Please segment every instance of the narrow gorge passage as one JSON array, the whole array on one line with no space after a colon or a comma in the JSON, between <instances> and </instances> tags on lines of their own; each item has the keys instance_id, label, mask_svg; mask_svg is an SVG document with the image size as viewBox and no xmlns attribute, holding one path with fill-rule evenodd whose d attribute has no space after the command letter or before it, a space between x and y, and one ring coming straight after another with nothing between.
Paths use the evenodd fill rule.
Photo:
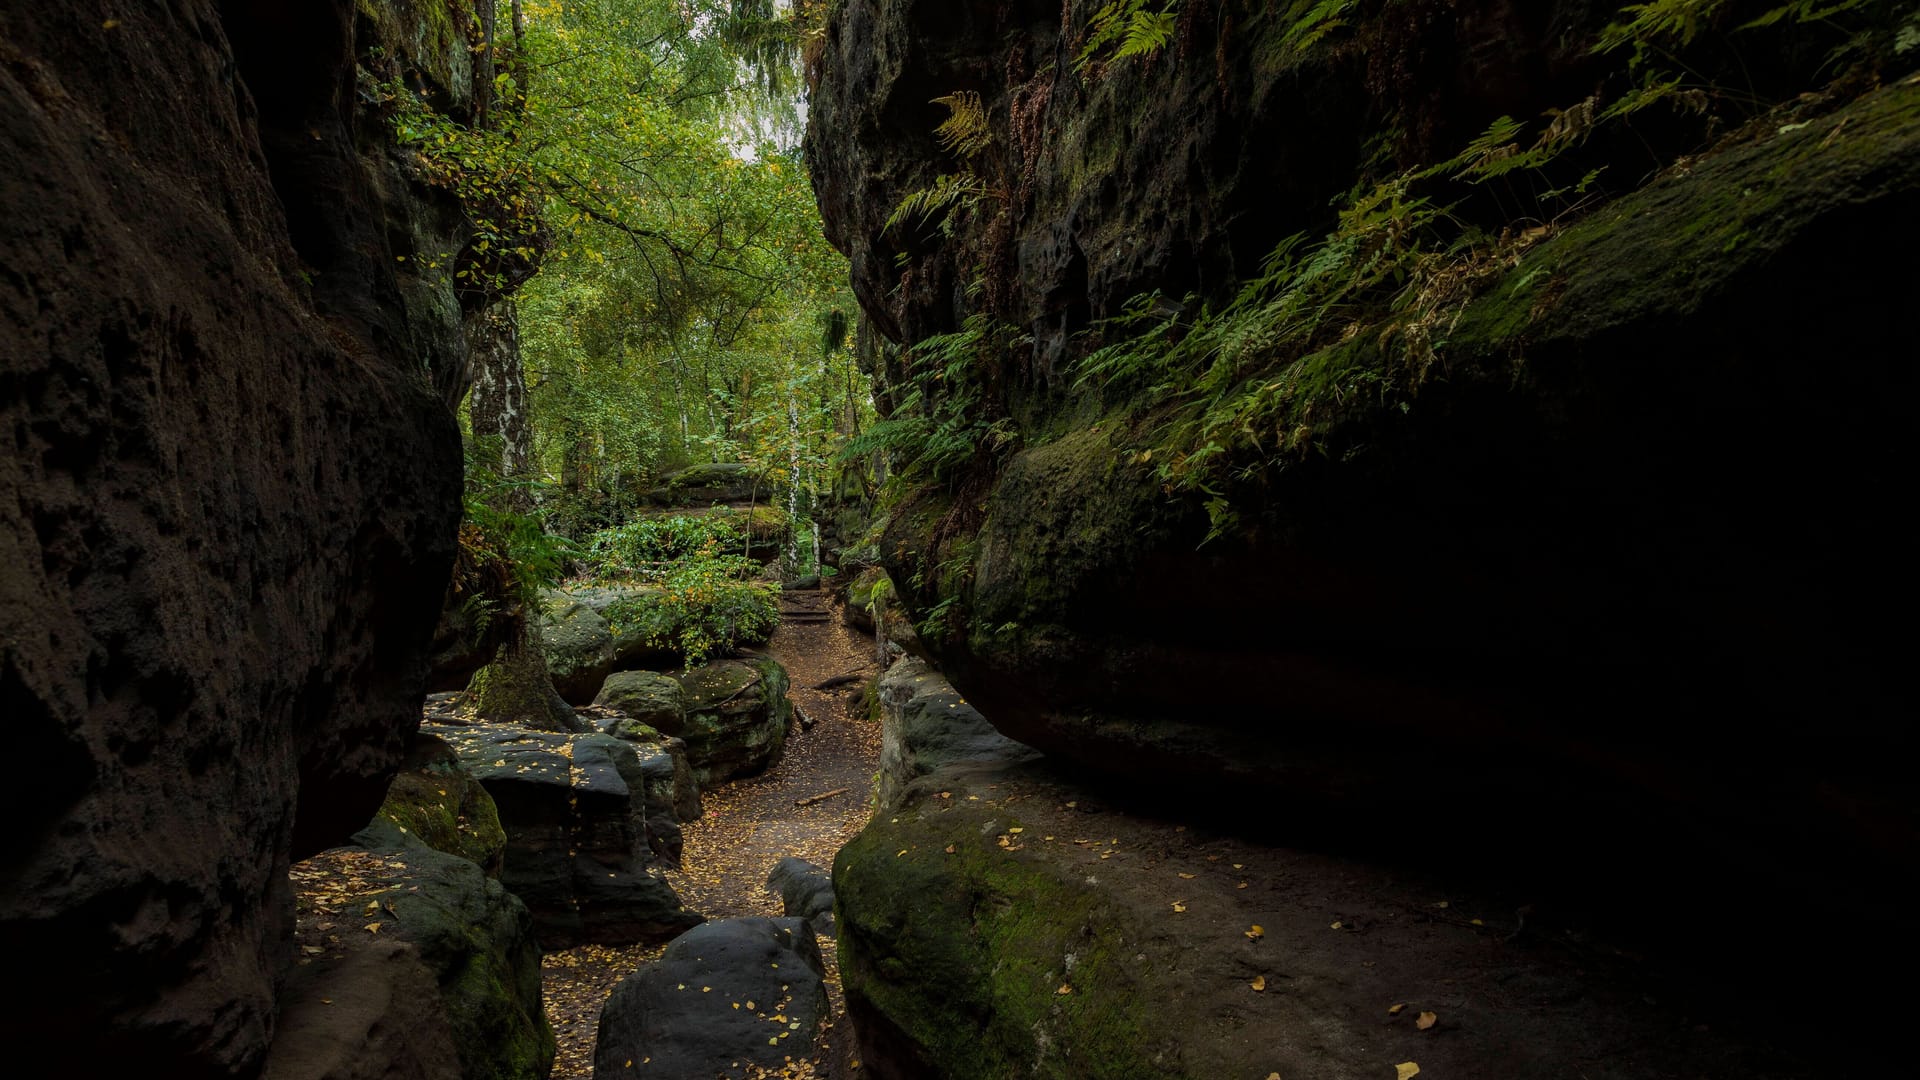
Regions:
<instances>
[{"instance_id":1,"label":"narrow gorge passage","mask_svg":"<svg viewBox=\"0 0 1920 1080\"><path fill-rule=\"evenodd\" d=\"M780 916L782 903L764 884L776 860L791 855L830 869L835 853L866 824L879 755L880 724L862 709L862 688L879 669L872 640L844 623L826 590L797 590L781 595L782 621L764 650L787 669L796 716L782 758L765 773L702 793L703 817L682 827L685 843L681 868L666 875L686 905L707 917ZM545 998L559 1045L552 1080L588 1080L592 1074L596 1028L605 999L622 979L659 955L665 945L622 947L587 946L548 955L544 965ZM822 940L835 1021L844 1016L834 943ZM822 1038L820 1068L836 1043L831 1022ZM795 804L832 792L839 793L801 807Z\"/></svg>"}]
</instances>

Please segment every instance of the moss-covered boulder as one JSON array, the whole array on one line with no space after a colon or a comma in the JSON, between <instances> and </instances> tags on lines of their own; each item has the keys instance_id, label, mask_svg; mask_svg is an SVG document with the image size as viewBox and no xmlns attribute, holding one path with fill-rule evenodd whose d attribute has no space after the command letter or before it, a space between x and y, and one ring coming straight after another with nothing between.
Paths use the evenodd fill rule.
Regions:
<instances>
[{"instance_id":1,"label":"moss-covered boulder","mask_svg":"<svg viewBox=\"0 0 1920 1080\"><path fill-rule=\"evenodd\" d=\"M419 960L433 975L460 1060L462 1080L542 1080L551 1068L556 1046L542 1006L540 947L535 941L533 920L525 904L471 861L430 848L389 821L378 819L355 837L360 847L407 867L386 891L369 897L374 913L367 921L416 947Z\"/></svg>"},{"instance_id":2,"label":"moss-covered boulder","mask_svg":"<svg viewBox=\"0 0 1920 1080\"><path fill-rule=\"evenodd\" d=\"M686 693L687 715L684 735L692 765L702 789L733 778L761 772L779 758L788 733L793 708L786 696L789 683L784 667L769 657L717 661L691 669L678 677Z\"/></svg>"},{"instance_id":3,"label":"moss-covered boulder","mask_svg":"<svg viewBox=\"0 0 1920 1080\"><path fill-rule=\"evenodd\" d=\"M666 735L654 728L625 717L619 717L608 721L602 728L603 733L638 744L636 748L644 763L652 754L664 754L671 763L671 810L676 820L683 823L697 820L702 814L699 783L693 768L685 739Z\"/></svg>"},{"instance_id":4,"label":"moss-covered boulder","mask_svg":"<svg viewBox=\"0 0 1920 1080\"><path fill-rule=\"evenodd\" d=\"M704 507L714 503L747 503L757 495L760 501L768 501L771 488L763 474L740 462L699 463L665 475L657 486L646 493L646 499L660 505Z\"/></svg>"},{"instance_id":5,"label":"moss-covered boulder","mask_svg":"<svg viewBox=\"0 0 1920 1080\"><path fill-rule=\"evenodd\" d=\"M1207 1075L1185 1070L1175 1049L1186 1021L1168 1006L1172 988L1162 986L1163 958L1141 952L1155 936L1153 926L1109 899L1085 874L1000 845L1020 819L994 809L939 801L878 819L837 854L834 871L842 980L864 1055L876 1076L993 1080L1013 1076L1106 1080Z\"/></svg>"},{"instance_id":6,"label":"moss-covered boulder","mask_svg":"<svg viewBox=\"0 0 1920 1080\"><path fill-rule=\"evenodd\" d=\"M606 678L616 668L615 634L595 603L560 590L542 590L540 604L540 636L554 690L568 703L583 705L591 702Z\"/></svg>"},{"instance_id":7,"label":"moss-covered boulder","mask_svg":"<svg viewBox=\"0 0 1920 1080\"><path fill-rule=\"evenodd\" d=\"M608 676L593 701L594 705L619 711L632 722L668 736L678 736L683 733L686 721L686 695L680 681L664 674L647 671L622 671Z\"/></svg>"},{"instance_id":8,"label":"moss-covered boulder","mask_svg":"<svg viewBox=\"0 0 1920 1080\"><path fill-rule=\"evenodd\" d=\"M401 772L397 774L376 817L392 823L401 832L438 851L461 857L480 866L488 875L498 877L507 841L492 799L481 784L460 764L458 754L443 740L431 734L419 734Z\"/></svg>"}]
</instances>

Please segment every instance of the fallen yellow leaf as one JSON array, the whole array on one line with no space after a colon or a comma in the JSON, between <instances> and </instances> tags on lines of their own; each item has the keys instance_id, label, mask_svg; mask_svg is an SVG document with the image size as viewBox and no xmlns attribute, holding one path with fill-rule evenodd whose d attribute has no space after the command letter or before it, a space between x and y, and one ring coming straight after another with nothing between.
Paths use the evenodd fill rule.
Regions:
<instances>
[{"instance_id":1,"label":"fallen yellow leaf","mask_svg":"<svg viewBox=\"0 0 1920 1080\"><path fill-rule=\"evenodd\" d=\"M1432 1028L1437 1021L1437 1014L1430 1011L1423 1011L1419 1015L1416 1021L1416 1026L1418 1030L1426 1030Z\"/></svg>"},{"instance_id":2,"label":"fallen yellow leaf","mask_svg":"<svg viewBox=\"0 0 1920 1080\"><path fill-rule=\"evenodd\" d=\"M1062 983L1055 993L1058 995L1068 995L1072 993L1072 987L1068 984Z\"/></svg>"},{"instance_id":3,"label":"fallen yellow leaf","mask_svg":"<svg viewBox=\"0 0 1920 1080\"><path fill-rule=\"evenodd\" d=\"M1330 926L1330 928L1337 931L1343 929L1343 922L1339 921L1335 921Z\"/></svg>"},{"instance_id":4,"label":"fallen yellow leaf","mask_svg":"<svg viewBox=\"0 0 1920 1080\"><path fill-rule=\"evenodd\" d=\"M896 858L903 856L907 853L908 849L902 849L896 853Z\"/></svg>"},{"instance_id":5,"label":"fallen yellow leaf","mask_svg":"<svg viewBox=\"0 0 1920 1080\"><path fill-rule=\"evenodd\" d=\"M1266 1079L1267 1080L1281 1080L1280 1074L1276 1071L1270 1073Z\"/></svg>"},{"instance_id":6,"label":"fallen yellow leaf","mask_svg":"<svg viewBox=\"0 0 1920 1080\"><path fill-rule=\"evenodd\" d=\"M381 928L382 924L377 922L367 924L364 928L367 932L377 934Z\"/></svg>"},{"instance_id":7,"label":"fallen yellow leaf","mask_svg":"<svg viewBox=\"0 0 1920 1080\"><path fill-rule=\"evenodd\" d=\"M944 849L946 854L956 854L956 846L950 844Z\"/></svg>"},{"instance_id":8,"label":"fallen yellow leaf","mask_svg":"<svg viewBox=\"0 0 1920 1080\"><path fill-rule=\"evenodd\" d=\"M1419 1074L1420 1068L1415 1062L1406 1062L1395 1065L1397 1072L1396 1080L1409 1080Z\"/></svg>"},{"instance_id":9,"label":"fallen yellow leaf","mask_svg":"<svg viewBox=\"0 0 1920 1080\"><path fill-rule=\"evenodd\" d=\"M1196 875L1189 873L1182 872L1177 875L1182 879L1190 880L1194 879Z\"/></svg>"},{"instance_id":10,"label":"fallen yellow leaf","mask_svg":"<svg viewBox=\"0 0 1920 1080\"><path fill-rule=\"evenodd\" d=\"M1251 940L1257 941L1264 936L1264 931L1262 926L1258 924L1253 924L1249 930L1244 932L1244 936Z\"/></svg>"},{"instance_id":11,"label":"fallen yellow leaf","mask_svg":"<svg viewBox=\"0 0 1920 1080\"><path fill-rule=\"evenodd\" d=\"M1175 913L1184 913L1187 909L1187 904L1183 901L1174 901L1171 905Z\"/></svg>"},{"instance_id":12,"label":"fallen yellow leaf","mask_svg":"<svg viewBox=\"0 0 1920 1080\"><path fill-rule=\"evenodd\" d=\"M1388 1009L1390 1015L1398 1015L1407 1007L1405 1003L1396 1003Z\"/></svg>"},{"instance_id":13,"label":"fallen yellow leaf","mask_svg":"<svg viewBox=\"0 0 1920 1080\"><path fill-rule=\"evenodd\" d=\"M1478 918L1475 918L1470 920L1471 925L1478 926L1484 926L1484 921Z\"/></svg>"},{"instance_id":14,"label":"fallen yellow leaf","mask_svg":"<svg viewBox=\"0 0 1920 1080\"><path fill-rule=\"evenodd\" d=\"M1242 880L1235 888L1243 890L1249 888L1250 883Z\"/></svg>"},{"instance_id":15,"label":"fallen yellow leaf","mask_svg":"<svg viewBox=\"0 0 1920 1080\"><path fill-rule=\"evenodd\" d=\"M1250 984L1251 988L1257 992L1261 992L1265 990L1266 986L1266 981L1263 975L1256 977Z\"/></svg>"}]
</instances>

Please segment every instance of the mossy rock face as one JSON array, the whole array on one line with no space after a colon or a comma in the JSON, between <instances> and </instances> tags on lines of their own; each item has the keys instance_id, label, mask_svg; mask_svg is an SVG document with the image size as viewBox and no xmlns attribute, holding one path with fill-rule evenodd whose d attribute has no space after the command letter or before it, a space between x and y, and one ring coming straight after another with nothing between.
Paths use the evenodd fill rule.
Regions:
<instances>
[{"instance_id":1,"label":"mossy rock face","mask_svg":"<svg viewBox=\"0 0 1920 1080\"><path fill-rule=\"evenodd\" d=\"M1067 1080L1130 1080L1191 1075L1180 1066L1174 1029L1184 1023L1155 984L1155 966L1136 961L1150 933L1128 912L1108 904L1097 887L1062 869L997 846L1019 822L1007 814L939 800L880 816L837 855L833 875L843 985L866 1058L881 1078L939 1077L945 1080L1000 1080L1017 1075Z\"/></svg>"},{"instance_id":2,"label":"mossy rock face","mask_svg":"<svg viewBox=\"0 0 1920 1080\"><path fill-rule=\"evenodd\" d=\"M618 660L615 632L599 610L606 605L599 596L576 597L560 590L542 590L540 607L542 647L554 689L568 704L590 704L608 675L615 669Z\"/></svg>"},{"instance_id":3,"label":"mossy rock face","mask_svg":"<svg viewBox=\"0 0 1920 1080\"><path fill-rule=\"evenodd\" d=\"M1100 607L1108 591L1137 572L1144 557L1167 539L1186 518L1168 499L1147 470L1125 464L1111 434L1100 430L1082 430L1015 455L993 491L979 539L970 600L974 623L984 629L1072 620L1086 610Z\"/></svg>"},{"instance_id":4,"label":"mossy rock face","mask_svg":"<svg viewBox=\"0 0 1920 1080\"><path fill-rule=\"evenodd\" d=\"M417 948L420 960L434 973L460 1058L462 1080L544 1080L555 1056L555 1041L542 1006L540 949L533 936L533 921L524 904L468 860L430 848L388 821L378 819L354 838L364 848L406 862L408 879L388 893L374 897L386 912L375 920Z\"/></svg>"},{"instance_id":5,"label":"mossy rock face","mask_svg":"<svg viewBox=\"0 0 1920 1080\"><path fill-rule=\"evenodd\" d=\"M877 637L883 632L888 641L909 653L921 656L925 651L921 643L910 612L900 598L897 588L885 568L870 565L859 571L847 587L841 618L845 624Z\"/></svg>"},{"instance_id":6,"label":"mossy rock face","mask_svg":"<svg viewBox=\"0 0 1920 1080\"><path fill-rule=\"evenodd\" d=\"M703 789L735 777L759 773L778 759L787 736L792 707L787 698L788 678L783 666L770 658L760 657L747 660L724 660L702 665L678 677L686 693L687 713L684 737L695 773Z\"/></svg>"},{"instance_id":7,"label":"mossy rock face","mask_svg":"<svg viewBox=\"0 0 1920 1080\"><path fill-rule=\"evenodd\" d=\"M686 694L679 680L660 673L644 671L627 671L609 675L593 703L625 714L633 723L654 730L656 740L659 735L680 736L685 728L687 707Z\"/></svg>"},{"instance_id":8,"label":"mossy rock face","mask_svg":"<svg viewBox=\"0 0 1920 1080\"><path fill-rule=\"evenodd\" d=\"M418 735L407 766L394 779L378 816L433 849L474 862L493 878L498 876L507 840L493 801L483 786L462 767L453 748L432 734Z\"/></svg>"},{"instance_id":9,"label":"mossy rock face","mask_svg":"<svg viewBox=\"0 0 1920 1080\"><path fill-rule=\"evenodd\" d=\"M882 804L889 804L915 779L961 761L1018 762L1036 756L1033 751L999 733L945 678L918 657L906 657L895 663L876 682L874 692L882 722L879 793Z\"/></svg>"},{"instance_id":10,"label":"mossy rock face","mask_svg":"<svg viewBox=\"0 0 1920 1080\"><path fill-rule=\"evenodd\" d=\"M473 52L468 44L468 34L475 21L471 0L356 0L363 25L372 29L375 44L423 76L449 112L465 113L473 108L475 94Z\"/></svg>"}]
</instances>

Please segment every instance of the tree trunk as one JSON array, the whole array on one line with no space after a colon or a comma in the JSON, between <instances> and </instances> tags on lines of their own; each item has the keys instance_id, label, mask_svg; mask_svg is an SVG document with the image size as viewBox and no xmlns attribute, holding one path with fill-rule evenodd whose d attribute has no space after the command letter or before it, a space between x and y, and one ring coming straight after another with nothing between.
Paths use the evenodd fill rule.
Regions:
<instances>
[{"instance_id":1,"label":"tree trunk","mask_svg":"<svg viewBox=\"0 0 1920 1080\"><path fill-rule=\"evenodd\" d=\"M500 456L496 470L504 481L525 481L532 477L532 431L528 409L527 391L521 359L515 305L508 299L468 318L467 329L474 379L469 408L472 433L478 440L498 440ZM522 483L509 488L503 508L527 514L533 509L531 491Z\"/></svg>"}]
</instances>

